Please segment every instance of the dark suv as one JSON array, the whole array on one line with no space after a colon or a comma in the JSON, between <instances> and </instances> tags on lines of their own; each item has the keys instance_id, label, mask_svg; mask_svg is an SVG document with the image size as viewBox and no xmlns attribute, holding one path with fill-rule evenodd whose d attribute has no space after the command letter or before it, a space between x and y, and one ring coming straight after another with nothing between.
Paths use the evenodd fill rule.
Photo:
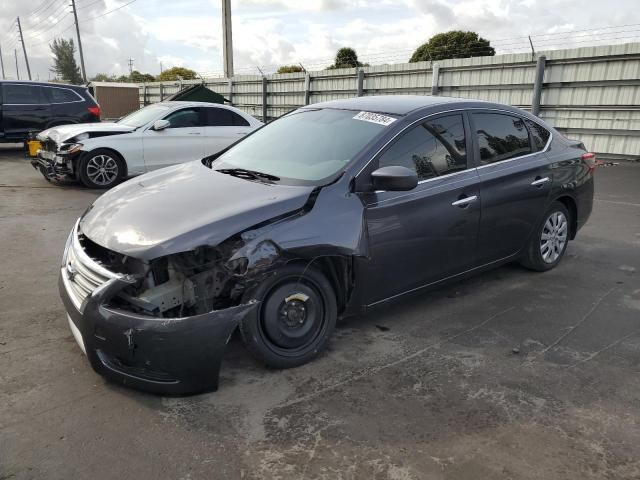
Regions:
<instances>
[{"instance_id":1,"label":"dark suv","mask_svg":"<svg viewBox=\"0 0 640 480\"><path fill-rule=\"evenodd\" d=\"M24 81L0 81L0 142L20 142L25 140L29 133L42 131L51 127L66 124L96 122L100 121L100 107L85 86Z\"/></svg>"}]
</instances>

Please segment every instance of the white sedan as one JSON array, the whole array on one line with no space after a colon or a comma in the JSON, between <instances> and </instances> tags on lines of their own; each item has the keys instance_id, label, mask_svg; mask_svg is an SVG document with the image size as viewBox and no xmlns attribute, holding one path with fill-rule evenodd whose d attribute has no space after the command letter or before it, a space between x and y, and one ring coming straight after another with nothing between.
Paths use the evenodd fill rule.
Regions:
<instances>
[{"instance_id":1,"label":"white sedan","mask_svg":"<svg viewBox=\"0 0 640 480\"><path fill-rule=\"evenodd\" d=\"M40 133L37 137L42 145L32 163L46 178L63 181L79 180L89 188L109 188L125 178L178 163L200 159L219 152L262 125L258 120L240 110L226 105L198 102L171 101L152 104L128 115L114 123L77 124L54 127Z\"/></svg>"}]
</instances>

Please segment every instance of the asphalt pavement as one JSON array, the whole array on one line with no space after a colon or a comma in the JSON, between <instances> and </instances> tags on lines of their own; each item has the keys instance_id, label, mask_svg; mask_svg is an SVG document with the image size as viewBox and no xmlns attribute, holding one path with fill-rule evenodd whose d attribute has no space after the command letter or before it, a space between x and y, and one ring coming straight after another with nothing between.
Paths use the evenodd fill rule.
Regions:
<instances>
[{"instance_id":1,"label":"asphalt pavement","mask_svg":"<svg viewBox=\"0 0 640 480\"><path fill-rule=\"evenodd\" d=\"M533 273L513 264L382 308L341 323L327 351L309 365L286 371L268 370L252 360L235 337L226 352L219 392L178 399L144 394L108 383L93 372L72 337L57 291L56 279L64 242L75 220L100 193L76 186L58 186L47 183L14 146L0 147L0 480L29 479L289 479L640 479L640 168L640 164L623 163L597 170L595 210L588 224L582 229L559 267L547 273Z\"/></svg>"}]
</instances>

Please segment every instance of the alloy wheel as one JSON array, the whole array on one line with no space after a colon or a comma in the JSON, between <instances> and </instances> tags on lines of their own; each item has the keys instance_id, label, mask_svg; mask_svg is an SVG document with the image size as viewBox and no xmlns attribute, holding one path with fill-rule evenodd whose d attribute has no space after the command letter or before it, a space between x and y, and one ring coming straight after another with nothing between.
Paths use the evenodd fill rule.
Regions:
<instances>
[{"instance_id":1,"label":"alloy wheel","mask_svg":"<svg viewBox=\"0 0 640 480\"><path fill-rule=\"evenodd\" d=\"M101 154L93 157L88 161L86 168L87 177L95 184L100 186L104 186L112 184L117 179L119 171L117 162L112 156Z\"/></svg>"},{"instance_id":2,"label":"alloy wheel","mask_svg":"<svg viewBox=\"0 0 640 480\"><path fill-rule=\"evenodd\" d=\"M556 262L563 252L567 241L568 227L568 222L566 216L561 211L554 211L547 219L544 224L541 235L540 244L540 251L543 261L550 264Z\"/></svg>"}]
</instances>

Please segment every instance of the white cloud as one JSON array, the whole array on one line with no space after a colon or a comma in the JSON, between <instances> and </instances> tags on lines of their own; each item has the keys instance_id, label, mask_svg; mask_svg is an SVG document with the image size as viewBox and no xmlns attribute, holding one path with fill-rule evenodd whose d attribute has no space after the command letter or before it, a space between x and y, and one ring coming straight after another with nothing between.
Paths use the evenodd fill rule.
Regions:
<instances>
[{"instance_id":1,"label":"white cloud","mask_svg":"<svg viewBox=\"0 0 640 480\"><path fill-rule=\"evenodd\" d=\"M606 10L598 0L557 0L552 7L539 0L233 0L234 61L237 73L256 73L256 65L272 70L278 65L302 62L308 68L321 68L331 63L337 49L343 46L355 47L362 60L374 63L406 61L416 47L436 33L453 29L473 30L492 41L499 51L527 48L529 33L549 33L602 26L640 23L640 12L635 6L636 0L609 0ZM123 4L126 0L106 0L94 3L79 1L79 13L86 64L89 76L99 72L122 74L128 70L127 60L134 57L135 69L157 74L161 60L165 66L188 66L200 72L221 72L221 24L219 0L177 0L170 2L155 0L141 0L99 19L89 19ZM11 24L17 15L22 17L32 71L42 79L48 78L51 59L48 43L54 35L71 26L72 19L63 5L35 16L29 14L41 1L26 8L23 1L0 0L0 38L7 72L13 72L13 48L17 47L15 29ZM547 37L533 37L538 49L570 45L571 37L554 42ZM640 40L640 29L615 36L630 37L619 41ZM63 33L66 38L76 38L74 29L70 28ZM20 67L24 78L24 62L20 54ZM581 36L577 45L587 44Z\"/></svg>"}]
</instances>

